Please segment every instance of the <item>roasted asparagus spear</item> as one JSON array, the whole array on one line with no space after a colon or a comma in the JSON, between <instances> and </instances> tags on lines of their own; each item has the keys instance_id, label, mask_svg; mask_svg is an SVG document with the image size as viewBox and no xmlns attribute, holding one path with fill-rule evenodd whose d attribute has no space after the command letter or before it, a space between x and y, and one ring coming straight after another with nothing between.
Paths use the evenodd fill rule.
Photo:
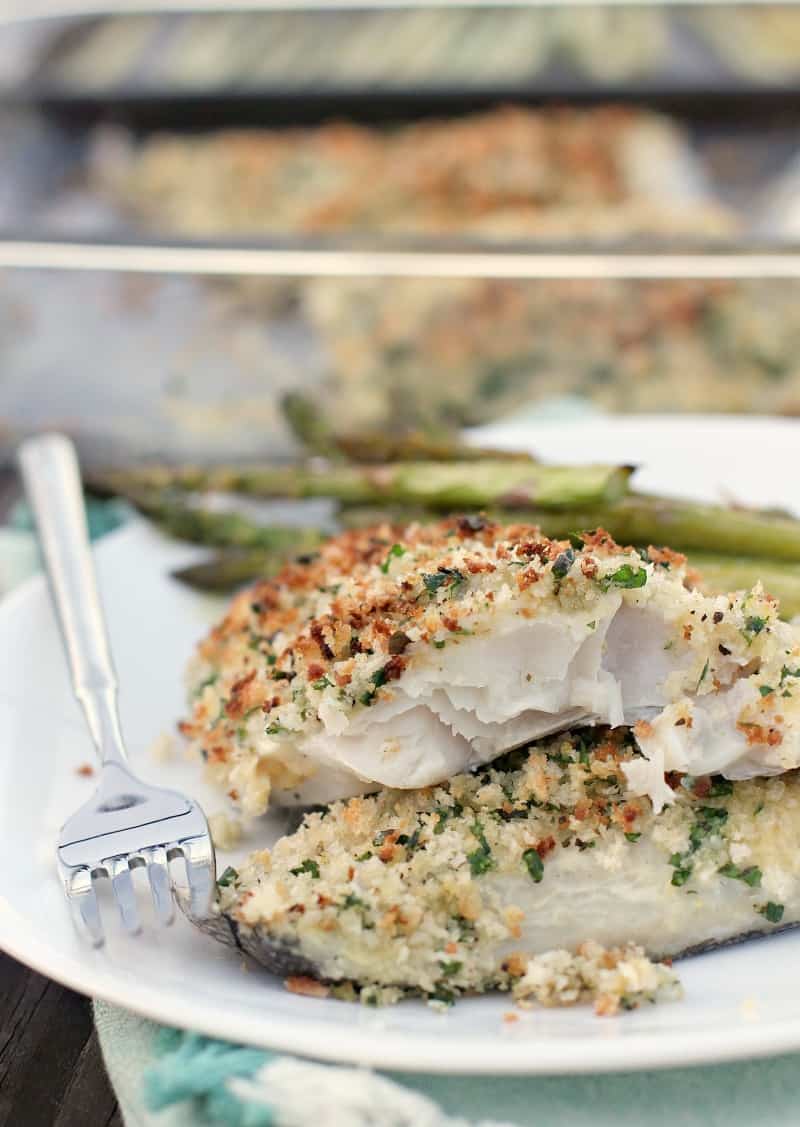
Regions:
<instances>
[{"instance_id":1,"label":"roasted asparagus spear","mask_svg":"<svg viewBox=\"0 0 800 1127\"><path fill-rule=\"evenodd\" d=\"M631 466L551 466L521 461L484 459L478 462L402 462L376 465L330 464L221 466L217 468L152 466L89 475L87 486L134 499L142 492L169 488L197 491L216 491L295 499L318 497L334 498L346 505L400 504L419 505L440 512L501 506L516 510L535 506L544 510L612 504L626 493Z\"/></svg>"},{"instance_id":2,"label":"roasted asparagus spear","mask_svg":"<svg viewBox=\"0 0 800 1127\"><path fill-rule=\"evenodd\" d=\"M522 521L536 525L549 537L564 538L583 530L605 527L619 543L668 545L685 552L768 560L787 564L800 563L800 521L787 517L685 501L632 494L614 503L560 510L530 507L517 510L486 508L487 514L503 522ZM142 510L173 533L197 542L226 546L275 548L298 541L298 530L265 528L240 514L205 513L202 508L191 506L188 514L179 514L175 494L162 508L154 491L139 491L129 494ZM388 519L400 523L433 516L423 508L394 505L389 507L347 508L340 513L340 522L347 527ZM314 541L314 530L308 530L309 542ZM452 505L455 511L471 507ZM307 544L301 543L298 551L306 550ZM317 543L323 533L317 531Z\"/></svg>"},{"instance_id":3,"label":"roasted asparagus spear","mask_svg":"<svg viewBox=\"0 0 800 1127\"><path fill-rule=\"evenodd\" d=\"M690 553L689 560L691 567L697 571L699 578L697 585L705 592L727 592L750 588L760 581L767 593L779 599L782 617L790 619L800 615L800 565L791 563L775 562L755 558L716 556L704 553Z\"/></svg>"},{"instance_id":4,"label":"roasted asparagus spear","mask_svg":"<svg viewBox=\"0 0 800 1127\"><path fill-rule=\"evenodd\" d=\"M285 557L313 550L327 537L325 532L316 528L262 524L235 510L219 509L192 503L180 491L140 489L128 494L129 500L144 514L170 535L196 543L216 547L252 549L281 554Z\"/></svg>"},{"instance_id":5,"label":"roasted asparagus spear","mask_svg":"<svg viewBox=\"0 0 800 1127\"><path fill-rule=\"evenodd\" d=\"M800 614L800 566L754 558L717 556L704 553L690 553L690 565L697 574L697 585L706 592L726 592L750 588L760 580L766 591L780 600L782 617L790 618ZM203 590L226 592L251 581L276 574L288 559L302 555L304 548L300 544L294 551L231 548L212 555L207 559L174 572L175 577L190 585Z\"/></svg>"},{"instance_id":6,"label":"roasted asparagus spear","mask_svg":"<svg viewBox=\"0 0 800 1127\"><path fill-rule=\"evenodd\" d=\"M269 578L277 573L292 556L288 553L255 549L238 549L232 548L213 554L203 561L178 569L172 573L175 578L199 590L226 593L259 578Z\"/></svg>"},{"instance_id":7,"label":"roasted asparagus spear","mask_svg":"<svg viewBox=\"0 0 800 1127\"><path fill-rule=\"evenodd\" d=\"M352 462L373 464L418 461L440 462L489 460L537 461L526 452L490 450L464 443L456 432L440 429L435 432L427 430L407 430L397 433L375 430L343 433L334 431L324 414L314 402L302 393L290 392L285 395L281 404L284 415L294 434L309 454Z\"/></svg>"},{"instance_id":8,"label":"roasted asparagus spear","mask_svg":"<svg viewBox=\"0 0 800 1127\"><path fill-rule=\"evenodd\" d=\"M619 543L667 545L679 551L752 557L789 562L800 562L800 521L759 511L632 493L612 504L546 512L542 509L527 508L525 519L540 526L549 537L566 537L577 531L599 527L606 528ZM499 520L507 520L510 514L501 514Z\"/></svg>"}]
</instances>

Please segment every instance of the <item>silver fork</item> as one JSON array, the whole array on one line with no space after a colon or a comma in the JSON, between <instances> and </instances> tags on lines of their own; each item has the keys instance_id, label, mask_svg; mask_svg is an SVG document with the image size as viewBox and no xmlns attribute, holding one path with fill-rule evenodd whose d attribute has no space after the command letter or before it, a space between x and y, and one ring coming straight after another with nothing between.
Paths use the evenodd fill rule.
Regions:
<instances>
[{"instance_id":1,"label":"silver fork","mask_svg":"<svg viewBox=\"0 0 800 1127\"><path fill-rule=\"evenodd\" d=\"M104 930L93 880L99 877L109 877L124 928L135 934L141 929L131 869L146 866L156 918L165 925L173 919L173 890L181 892L180 881L173 882L169 862L185 863L189 913L198 918L208 914L216 876L214 851L205 816L198 805L177 792L144 784L129 768L117 712L117 688L91 556L77 459L72 442L59 434L35 437L21 444L18 458L27 494L36 521L51 592L68 659L74 692L82 705L101 764L100 782L94 795L61 829L57 849L58 866L77 927L97 947L104 942Z\"/></svg>"}]
</instances>

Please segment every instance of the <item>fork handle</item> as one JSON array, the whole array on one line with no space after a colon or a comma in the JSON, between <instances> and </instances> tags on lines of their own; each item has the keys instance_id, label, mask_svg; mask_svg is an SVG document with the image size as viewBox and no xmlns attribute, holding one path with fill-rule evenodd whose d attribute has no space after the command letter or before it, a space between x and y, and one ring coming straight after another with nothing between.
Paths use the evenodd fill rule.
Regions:
<instances>
[{"instance_id":1,"label":"fork handle","mask_svg":"<svg viewBox=\"0 0 800 1127\"><path fill-rule=\"evenodd\" d=\"M83 707L98 755L103 762L126 760L117 711L117 683L112 661L90 548L78 461L73 443L61 434L45 434L24 441L18 451L18 460L26 492L36 523L53 602L67 654L74 692Z\"/></svg>"}]
</instances>

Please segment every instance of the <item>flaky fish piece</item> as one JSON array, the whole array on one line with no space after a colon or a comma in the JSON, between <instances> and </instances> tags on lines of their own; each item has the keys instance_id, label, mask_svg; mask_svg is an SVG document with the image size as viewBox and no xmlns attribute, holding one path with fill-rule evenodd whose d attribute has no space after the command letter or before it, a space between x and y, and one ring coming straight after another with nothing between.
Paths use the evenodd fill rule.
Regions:
<instances>
[{"instance_id":1,"label":"flaky fish piece","mask_svg":"<svg viewBox=\"0 0 800 1127\"><path fill-rule=\"evenodd\" d=\"M625 770L643 757L630 730L595 728L560 735L514 751L481 770L423 790L356 797L305 815L298 830L221 877L220 899L212 930L243 948L272 971L334 984L353 983L365 990L411 991L448 1001L463 993L501 989L547 1001L550 971L559 968L574 985L575 963L602 948L601 964L615 971L617 1004L628 990L633 1000L655 996L674 980L652 963L800 922L800 776L795 770L777 778L729 781L719 776L672 776L674 801L656 814L649 798L632 795Z\"/></svg>"},{"instance_id":2,"label":"flaky fish piece","mask_svg":"<svg viewBox=\"0 0 800 1127\"><path fill-rule=\"evenodd\" d=\"M499 526L476 516L429 525L383 526L346 533L324 544L317 555L238 595L226 616L201 644L190 672L192 714L181 729L208 764L208 773L248 815L262 813L272 797L284 805L323 802L384 787L413 788L433 785L543 736L579 725L632 725L642 756L629 766L631 789L651 797L657 809L674 798L663 777L669 770L738 778L779 773L800 764L800 629L779 621L777 604L759 588L729 596L709 595L685 587L685 558L664 548L641 553L618 545L602 530L583 536L581 546L545 538L533 526Z\"/></svg>"}]
</instances>

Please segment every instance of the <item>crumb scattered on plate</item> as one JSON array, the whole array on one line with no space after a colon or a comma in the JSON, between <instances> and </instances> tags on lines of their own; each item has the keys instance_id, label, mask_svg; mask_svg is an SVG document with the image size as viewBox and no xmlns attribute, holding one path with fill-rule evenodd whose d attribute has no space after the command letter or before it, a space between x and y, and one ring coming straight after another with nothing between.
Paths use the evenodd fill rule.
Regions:
<instances>
[{"instance_id":1,"label":"crumb scattered on plate","mask_svg":"<svg viewBox=\"0 0 800 1127\"><path fill-rule=\"evenodd\" d=\"M149 749L150 757L156 762L163 763L168 761L174 757L176 746L176 741L173 735L168 732L162 732L153 742Z\"/></svg>"},{"instance_id":2,"label":"crumb scattered on plate","mask_svg":"<svg viewBox=\"0 0 800 1127\"><path fill-rule=\"evenodd\" d=\"M223 812L218 812L208 816L209 829L215 848L224 851L234 849L242 839L243 827L241 820Z\"/></svg>"}]
</instances>

